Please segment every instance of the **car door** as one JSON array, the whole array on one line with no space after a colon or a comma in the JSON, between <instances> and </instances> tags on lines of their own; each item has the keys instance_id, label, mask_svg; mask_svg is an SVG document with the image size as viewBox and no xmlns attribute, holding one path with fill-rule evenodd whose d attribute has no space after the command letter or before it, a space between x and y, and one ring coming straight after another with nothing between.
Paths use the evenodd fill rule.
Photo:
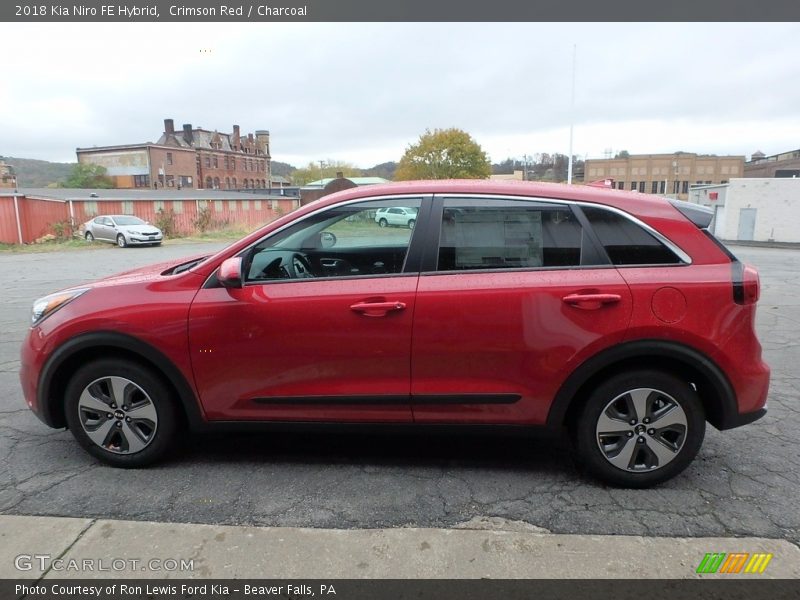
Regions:
<instances>
[{"instance_id":1,"label":"car door","mask_svg":"<svg viewBox=\"0 0 800 600\"><path fill-rule=\"evenodd\" d=\"M112 220L108 217L97 217L94 221L93 230L95 231L94 235L96 239L106 240L111 239L112 231Z\"/></svg>"},{"instance_id":2,"label":"car door","mask_svg":"<svg viewBox=\"0 0 800 600\"><path fill-rule=\"evenodd\" d=\"M358 421L408 422L412 420L409 401L411 336L420 255L415 231L382 228L374 221L376 209L397 202L384 200L364 200L315 212L301 221L267 237L242 254L245 285L240 289L227 289L214 284L213 279L197 294L189 313L189 341L195 379L205 414L211 420ZM403 202L421 206L422 197L402 198Z\"/></svg>"},{"instance_id":3,"label":"car door","mask_svg":"<svg viewBox=\"0 0 800 600\"><path fill-rule=\"evenodd\" d=\"M418 288L412 347L412 410L416 422L497 423L544 424L552 399L570 371L596 351L623 339L631 314L631 294L624 280L607 260L582 224L586 219L567 203L514 199L470 197L437 197L432 208L440 227L430 226L428 244L436 250L426 255Z\"/></svg>"}]
</instances>

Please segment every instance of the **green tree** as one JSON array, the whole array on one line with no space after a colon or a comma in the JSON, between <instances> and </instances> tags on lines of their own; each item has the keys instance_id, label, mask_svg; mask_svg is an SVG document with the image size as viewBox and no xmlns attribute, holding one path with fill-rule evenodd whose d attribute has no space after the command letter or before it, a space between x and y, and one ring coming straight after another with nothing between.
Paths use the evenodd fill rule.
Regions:
<instances>
[{"instance_id":1,"label":"green tree","mask_svg":"<svg viewBox=\"0 0 800 600\"><path fill-rule=\"evenodd\" d=\"M491 173L491 164L486 154L479 145L468 133L456 128L444 129L426 130L417 143L408 147L400 161L395 176L395 180L467 178L475 179L488 178Z\"/></svg>"},{"instance_id":2,"label":"green tree","mask_svg":"<svg viewBox=\"0 0 800 600\"><path fill-rule=\"evenodd\" d=\"M63 186L67 188L97 188L108 189L114 187L112 179L108 177L106 168L100 165L85 163L79 163L74 165L71 172Z\"/></svg>"},{"instance_id":3,"label":"green tree","mask_svg":"<svg viewBox=\"0 0 800 600\"><path fill-rule=\"evenodd\" d=\"M292 180L295 185L303 185L313 181L328 178L335 178L340 171L345 177L361 176L361 169L347 162L334 160L330 160L324 161L322 160L317 162L310 162L307 167L294 170L291 174Z\"/></svg>"}]
</instances>

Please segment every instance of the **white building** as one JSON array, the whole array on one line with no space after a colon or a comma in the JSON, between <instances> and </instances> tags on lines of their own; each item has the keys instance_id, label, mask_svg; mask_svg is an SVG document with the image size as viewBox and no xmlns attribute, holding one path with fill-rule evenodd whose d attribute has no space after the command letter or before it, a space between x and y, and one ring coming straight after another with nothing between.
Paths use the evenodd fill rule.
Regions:
<instances>
[{"instance_id":1,"label":"white building","mask_svg":"<svg viewBox=\"0 0 800 600\"><path fill-rule=\"evenodd\" d=\"M743 178L731 180L728 184L703 185L691 186L688 201L713 208L716 214L712 227L712 231L716 237L726 240L773 242L789 242L800 243L800 178Z\"/></svg>"}]
</instances>

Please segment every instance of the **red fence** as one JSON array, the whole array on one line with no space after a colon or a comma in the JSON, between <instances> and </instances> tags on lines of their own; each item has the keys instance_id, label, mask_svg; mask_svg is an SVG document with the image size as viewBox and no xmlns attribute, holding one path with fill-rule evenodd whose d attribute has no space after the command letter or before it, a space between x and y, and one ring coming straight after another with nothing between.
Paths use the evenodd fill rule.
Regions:
<instances>
[{"instance_id":1,"label":"red fence","mask_svg":"<svg viewBox=\"0 0 800 600\"><path fill-rule=\"evenodd\" d=\"M20 243L19 234L21 229L23 243L30 243L48 234L55 234L72 222L76 227L97 215L122 214L131 214L155 224L166 217L173 222L176 234L185 235L196 233L202 224L207 225L207 229L215 229L227 226L235 226L251 230L271 221L295 208L296 199L259 200L246 198L227 199L159 200L142 199L130 200L45 200L18 195L16 199L19 215L18 221L13 196L0 195L0 243Z\"/></svg>"}]
</instances>

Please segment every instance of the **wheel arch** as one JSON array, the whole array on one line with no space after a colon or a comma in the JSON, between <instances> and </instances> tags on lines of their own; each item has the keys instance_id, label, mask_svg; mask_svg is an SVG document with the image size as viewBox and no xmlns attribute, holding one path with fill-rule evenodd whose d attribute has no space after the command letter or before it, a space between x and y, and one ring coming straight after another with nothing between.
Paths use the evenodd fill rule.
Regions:
<instances>
[{"instance_id":1,"label":"wheel arch","mask_svg":"<svg viewBox=\"0 0 800 600\"><path fill-rule=\"evenodd\" d=\"M134 337L116 332L93 332L78 336L68 341L53 352L41 372L38 388L38 402L43 420L50 426L59 428L67 426L64 411L64 398L58 394L57 390L64 390L70 378L80 366L98 358L122 358L134 361L153 370L174 393L179 402L179 406L190 427L194 429L201 427L204 422L194 391L180 370L161 352L147 343Z\"/></svg>"},{"instance_id":2,"label":"wheel arch","mask_svg":"<svg viewBox=\"0 0 800 600\"><path fill-rule=\"evenodd\" d=\"M638 369L658 369L672 374L693 384L702 402L707 421L719 430L732 427L738 413L735 391L728 379L716 363L703 353L679 343L659 340L640 340L626 343L604 351L588 359L577 368L562 385L556 395L548 415L547 424L549 428L560 428L574 424L592 389L602 381L618 373Z\"/></svg>"}]
</instances>

